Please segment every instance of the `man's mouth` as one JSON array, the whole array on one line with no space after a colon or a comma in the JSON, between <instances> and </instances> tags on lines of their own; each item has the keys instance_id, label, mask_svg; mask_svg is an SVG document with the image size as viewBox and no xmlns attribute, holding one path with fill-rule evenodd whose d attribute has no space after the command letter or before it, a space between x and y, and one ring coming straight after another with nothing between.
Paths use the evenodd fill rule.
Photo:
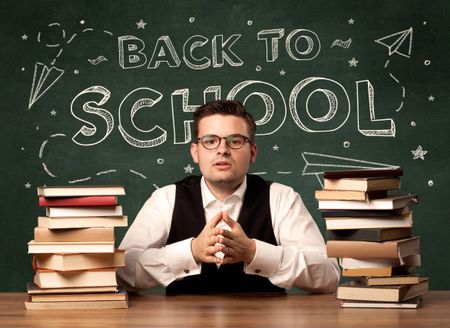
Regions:
<instances>
[{"instance_id":1,"label":"man's mouth","mask_svg":"<svg viewBox=\"0 0 450 328\"><path fill-rule=\"evenodd\" d=\"M218 161L214 163L214 166L220 168L226 168L231 167L231 163L227 161Z\"/></svg>"}]
</instances>

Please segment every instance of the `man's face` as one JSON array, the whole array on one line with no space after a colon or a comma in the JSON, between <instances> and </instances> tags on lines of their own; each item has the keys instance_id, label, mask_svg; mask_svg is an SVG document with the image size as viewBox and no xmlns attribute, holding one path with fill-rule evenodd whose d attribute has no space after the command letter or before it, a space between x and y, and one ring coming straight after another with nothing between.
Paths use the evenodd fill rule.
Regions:
<instances>
[{"instance_id":1,"label":"man's face","mask_svg":"<svg viewBox=\"0 0 450 328\"><path fill-rule=\"evenodd\" d=\"M199 164L200 170L209 188L216 196L225 194L228 195L234 192L242 182L250 166L256 159L257 150L256 145L252 145L247 142L241 149L232 149L228 147L224 139L222 139L217 149L211 150L206 149L200 142L191 144L191 154L194 162ZM247 137L250 137L247 124L244 118L228 115L216 114L202 118L199 122L198 131L198 137L200 138L206 135L216 135L220 137L225 137L235 134L240 134Z\"/></svg>"}]
</instances>

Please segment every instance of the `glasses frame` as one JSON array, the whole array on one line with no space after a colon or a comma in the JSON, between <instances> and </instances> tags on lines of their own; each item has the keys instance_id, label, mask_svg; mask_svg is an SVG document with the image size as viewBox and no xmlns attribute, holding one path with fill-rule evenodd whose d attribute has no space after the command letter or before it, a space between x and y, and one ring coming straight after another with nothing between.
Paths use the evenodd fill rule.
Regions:
<instances>
[{"instance_id":1,"label":"glasses frame","mask_svg":"<svg viewBox=\"0 0 450 328\"><path fill-rule=\"evenodd\" d=\"M231 149L236 150L240 149L244 147L245 143L250 143L248 144L253 145L249 138L241 134L232 134L225 137L221 137L217 135L213 134L208 134L201 137L197 138L196 142L198 145L199 141L205 149L210 150L214 150L218 149L223 139L224 141L225 139L226 146ZM219 142L216 147L211 148L207 147L202 140L206 137L212 137L219 138ZM232 138L237 136L241 137L244 139L244 143L239 147L238 148L231 146L231 142Z\"/></svg>"}]
</instances>

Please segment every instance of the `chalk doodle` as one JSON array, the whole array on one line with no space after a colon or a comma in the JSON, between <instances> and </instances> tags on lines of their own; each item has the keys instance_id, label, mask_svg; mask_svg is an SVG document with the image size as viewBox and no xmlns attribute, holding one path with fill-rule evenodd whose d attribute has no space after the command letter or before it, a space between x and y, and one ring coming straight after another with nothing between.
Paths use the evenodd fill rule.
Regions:
<instances>
[{"instance_id":1,"label":"chalk doodle","mask_svg":"<svg viewBox=\"0 0 450 328\"><path fill-rule=\"evenodd\" d=\"M60 34L60 38L59 43L57 40L48 42L44 41L43 33L40 30L37 34L37 42L44 45L45 47L57 49L57 53L51 62L49 67L46 63L37 62L35 63L34 72L31 89L28 106L28 110L35 104L37 100L43 96L62 76L64 74L65 70L55 66L57 60L62 54L65 46L71 44L78 35L77 33L72 34L66 42L67 35L66 30L62 28L60 23L55 22L48 24L47 28L52 29L50 30L57 29ZM102 61L107 60L104 56L100 56L93 61L88 61L95 65ZM94 32L94 28L84 28L80 33ZM113 37L113 32L105 30L101 32ZM84 24L84 20L79 23Z\"/></svg>"},{"instance_id":2,"label":"chalk doodle","mask_svg":"<svg viewBox=\"0 0 450 328\"><path fill-rule=\"evenodd\" d=\"M98 56L97 58L93 59L88 59L89 63L91 63L93 65L97 65L102 62L105 61L109 61L103 56Z\"/></svg>"},{"instance_id":3,"label":"chalk doodle","mask_svg":"<svg viewBox=\"0 0 450 328\"><path fill-rule=\"evenodd\" d=\"M338 39L337 39L332 43L331 48L338 46L347 49L349 48L352 42L352 40L350 37L349 39L345 41Z\"/></svg>"},{"instance_id":4,"label":"chalk doodle","mask_svg":"<svg viewBox=\"0 0 450 328\"><path fill-rule=\"evenodd\" d=\"M421 160L425 160L425 158L424 156L429 152L425 150L424 150L421 145L419 145L416 150L412 150L411 153L414 155L413 160L419 159L420 158Z\"/></svg>"},{"instance_id":5,"label":"chalk doodle","mask_svg":"<svg viewBox=\"0 0 450 328\"><path fill-rule=\"evenodd\" d=\"M389 56L395 54L406 57L406 58L410 58L412 50L413 33L413 29L411 26L409 29L391 34L380 38L374 41L387 47L389 51Z\"/></svg>"},{"instance_id":6,"label":"chalk doodle","mask_svg":"<svg viewBox=\"0 0 450 328\"><path fill-rule=\"evenodd\" d=\"M320 175L326 171L348 169L364 169L387 168L398 168L399 166L395 165L350 158L325 154L309 152L302 152L301 155L305 163L302 173L303 176L310 175L315 175L321 186L323 189L323 184Z\"/></svg>"},{"instance_id":7,"label":"chalk doodle","mask_svg":"<svg viewBox=\"0 0 450 328\"><path fill-rule=\"evenodd\" d=\"M45 150L48 144L53 138L62 137L68 137L62 133L55 133L50 136L49 139L44 140L41 144L38 155L45 172L52 178L57 178L58 176L49 169L48 166L44 160L45 154ZM69 184L73 184L88 181L92 179L92 176L83 177L74 179L70 179L67 181ZM105 170L95 173L95 176L100 176L108 174L114 174L118 173L118 169L108 169L110 170ZM129 169L129 172L142 178L146 180L147 178L145 175L135 170Z\"/></svg>"},{"instance_id":8,"label":"chalk doodle","mask_svg":"<svg viewBox=\"0 0 450 328\"><path fill-rule=\"evenodd\" d=\"M374 41L388 48L388 55L391 56L395 54L408 58L410 58L412 51L413 33L413 29L411 26L409 29L394 33L380 38ZM402 92L402 100L400 104L396 110L397 113L403 108L405 97L405 88L402 84L401 88ZM401 82L389 71L389 75L398 85ZM387 70L389 64L389 60L387 60L384 66Z\"/></svg>"}]
</instances>

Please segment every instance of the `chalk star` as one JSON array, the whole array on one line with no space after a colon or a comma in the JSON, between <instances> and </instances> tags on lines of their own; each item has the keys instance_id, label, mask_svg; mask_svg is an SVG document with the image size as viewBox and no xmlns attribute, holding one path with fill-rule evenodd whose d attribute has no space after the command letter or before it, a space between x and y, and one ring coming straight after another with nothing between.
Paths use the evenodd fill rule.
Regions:
<instances>
[{"instance_id":1,"label":"chalk star","mask_svg":"<svg viewBox=\"0 0 450 328\"><path fill-rule=\"evenodd\" d=\"M21 37L22 40L27 40L28 39L28 35L27 34L23 34Z\"/></svg>"},{"instance_id":2,"label":"chalk star","mask_svg":"<svg viewBox=\"0 0 450 328\"><path fill-rule=\"evenodd\" d=\"M412 150L411 152L414 156L413 160L415 160L419 158L423 160L425 159L424 156L425 155L426 155L428 151L424 150L423 150L421 145L420 144L416 150Z\"/></svg>"},{"instance_id":3,"label":"chalk star","mask_svg":"<svg viewBox=\"0 0 450 328\"><path fill-rule=\"evenodd\" d=\"M30 189L31 187L31 185L28 181L25 185L26 190L27 189Z\"/></svg>"},{"instance_id":4,"label":"chalk star","mask_svg":"<svg viewBox=\"0 0 450 328\"><path fill-rule=\"evenodd\" d=\"M287 72L282 69L283 70L279 71L279 74L282 76L284 76L286 73Z\"/></svg>"},{"instance_id":5,"label":"chalk star","mask_svg":"<svg viewBox=\"0 0 450 328\"><path fill-rule=\"evenodd\" d=\"M51 116L56 116L57 112L56 110L53 110L50 112Z\"/></svg>"},{"instance_id":6,"label":"chalk star","mask_svg":"<svg viewBox=\"0 0 450 328\"><path fill-rule=\"evenodd\" d=\"M350 67L357 67L357 65L359 61L357 60L353 57L349 62L348 60L349 66Z\"/></svg>"},{"instance_id":7,"label":"chalk star","mask_svg":"<svg viewBox=\"0 0 450 328\"><path fill-rule=\"evenodd\" d=\"M435 100L435 97L432 95L431 94L428 98L429 101L431 102Z\"/></svg>"},{"instance_id":8,"label":"chalk star","mask_svg":"<svg viewBox=\"0 0 450 328\"><path fill-rule=\"evenodd\" d=\"M351 17L348 21L348 24L352 24L350 25L354 24L355 20L352 18Z\"/></svg>"},{"instance_id":9,"label":"chalk star","mask_svg":"<svg viewBox=\"0 0 450 328\"><path fill-rule=\"evenodd\" d=\"M137 28L140 29L145 29L145 27L147 23L145 22L141 19L140 21L135 24L137 24Z\"/></svg>"},{"instance_id":10,"label":"chalk star","mask_svg":"<svg viewBox=\"0 0 450 328\"><path fill-rule=\"evenodd\" d=\"M184 167L185 174L186 173L192 174L193 169L194 171L194 167L192 167L189 163L186 167Z\"/></svg>"},{"instance_id":11,"label":"chalk star","mask_svg":"<svg viewBox=\"0 0 450 328\"><path fill-rule=\"evenodd\" d=\"M275 144L272 148L273 148L274 151L278 151L279 150L279 146Z\"/></svg>"}]
</instances>

